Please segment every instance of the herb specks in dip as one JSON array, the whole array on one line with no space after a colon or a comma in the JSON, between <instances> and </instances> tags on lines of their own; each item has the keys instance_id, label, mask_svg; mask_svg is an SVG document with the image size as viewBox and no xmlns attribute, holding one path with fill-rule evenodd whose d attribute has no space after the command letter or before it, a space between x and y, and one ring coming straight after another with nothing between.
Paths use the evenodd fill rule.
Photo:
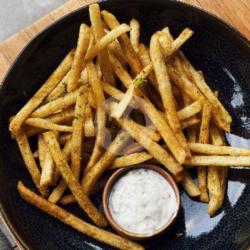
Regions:
<instances>
[{"instance_id":1,"label":"herb specks in dip","mask_svg":"<svg viewBox=\"0 0 250 250\"><path fill-rule=\"evenodd\" d=\"M167 180L162 175L155 171L141 168L141 169L130 170L115 183L111 190L109 201L109 208L114 221L122 228L131 233L151 235L168 223L168 222L177 210L177 202L174 190Z\"/></svg>"}]
</instances>

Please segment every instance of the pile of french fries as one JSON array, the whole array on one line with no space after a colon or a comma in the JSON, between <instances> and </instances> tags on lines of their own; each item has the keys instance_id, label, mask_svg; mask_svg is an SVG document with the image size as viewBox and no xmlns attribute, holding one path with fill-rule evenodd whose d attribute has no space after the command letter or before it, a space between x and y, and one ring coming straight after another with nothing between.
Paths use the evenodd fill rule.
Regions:
<instances>
[{"instance_id":1,"label":"pile of french fries","mask_svg":"<svg viewBox=\"0 0 250 250\"><path fill-rule=\"evenodd\" d=\"M218 93L210 89L202 72L195 69L181 51L181 47L194 33L188 28L184 29L177 38L173 38L168 27L154 33L150 40L149 47L140 42L140 23L133 18L129 25L120 23L114 15L106 11L101 11L97 3L89 7L91 26L81 24L76 48L70 51L50 77L18 113L11 118L9 128L13 137L17 142L25 164L40 195L31 191L19 181L18 190L23 199L66 224L95 239L120 249L144 249L140 245L102 229L108 224L104 215L100 213L90 200L91 196L101 191L111 172L118 168L128 167L143 163L159 165L169 171L190 197L197 197L203 202L208 203L208 214L213 215L222 205L226 190L228 166L250 166L250 150L225 146L223 131L230 132L231 117L218 98ZM91 225L56 205L66 205L76 201L96 226ZM32 152L29 142L29 137L37 136L37 151ZM196 166L198 185L188 171ZM71 194L65 195L67 188Z\"/></svg>"}]
</instances>

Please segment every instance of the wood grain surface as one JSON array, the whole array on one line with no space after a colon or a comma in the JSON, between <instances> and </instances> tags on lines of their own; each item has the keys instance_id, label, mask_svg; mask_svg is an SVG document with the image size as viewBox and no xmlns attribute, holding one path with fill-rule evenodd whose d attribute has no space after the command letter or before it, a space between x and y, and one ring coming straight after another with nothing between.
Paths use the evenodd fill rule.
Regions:
<instances>
[{"instance_id":1,"label":"wood grain surface","mask_svg":"<svg viewBox=\"0 0 250 250\"><path fill-rule=\"evenodd\" d=\"M55 10L46 16L42 18L23 30L1 43L0 44L0 81L2 80L7 71L9 67L16 57L25 46L36 34L55 21L66 14L80 7L87 5L91 3L96 2L96 0L69 0L68 2ZM182 1L196 6L206 10L218 16L223 19L229 23L237 29L249 39L250 39L250 0L180 0Z\"/></svg>"}]
</instances>

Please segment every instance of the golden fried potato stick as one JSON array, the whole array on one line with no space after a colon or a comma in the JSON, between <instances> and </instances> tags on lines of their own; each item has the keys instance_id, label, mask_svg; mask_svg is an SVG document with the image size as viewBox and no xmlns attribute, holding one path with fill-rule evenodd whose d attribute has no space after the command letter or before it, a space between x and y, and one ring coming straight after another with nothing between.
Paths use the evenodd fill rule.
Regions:
<instances>
[{"instance_id":1,"label":"golden fried potato stick","mask_svg":"<svg viewBox=\"0 0 250 250\"><path fill-rule=\"evenodd\" d=\"M119 40L116 40L112 42L108 45L108 50L112 52L119 60L123 66L124 67L126 68L127 62L126 63L126 58L124 54L118 41Z\"/></svg>"},{"instance_id":2,"label":"golden fried potato stick","mask_svg":"<svg viewBox=\"0 0 250 250\"><path fill-rule=\"evenodd\" d=\"M103 22L101 16L100 9L98 4L91 4L89 8L89 12L90 20L92 25L93 33L95 38L95 42L100 41L100 40L105 34ZM107 48L104 48L103 50L98 53L98 55L97 55L103 77L103 79L113 85L115 84L115 80L113 72L111 65L109 61Z\"/></svg>"},{"instance_id":3,"label":"golden fried potato stick","mask_svg":"<svg viewBox=\"0 0 250 250\"><path fill-rule=\"evenodd\" d=\"M95 98L95 102L97 106L96 117L97 115L97 123L96 140L94 149L90 159L84 171L85 172L89 170L98 160L103 152L102 148L104 144L105 140L106 120L106 118L107 120L104 103L105 105L105 97L103 91L102 85L98 76L97 71L95 65L91 62L87 64L87 69L89 77L89 81L91 85L94 95Z\"/></svg>"},{"instance_id":4,"label":"golden fried potato stick","mask_svg":"<svg viewBox=\"0 0 250 250\"><path fill-rule=\"evenodd\" d=\"M122 24L117 27L109 32L98 41L97 42L93 47L89 49L86 55L85 60L86 61L90 61L94 59L97 54L101 51L108 46L109 42L110 43L126 32L130 31L130 27L126 24Z\"/></svg>"},{"instance_id":5,"label":"golden fried potato stick","mask_svg":"<svg viewBox=\"0 0 250 250\"><path fill-rule=\"evenodd\" d=\"M48 202L49 201L53 203L57 203L63 195L63 194L67 188L67 184L65 183L64 179L61 179L57 186L55 187L51 193L48 198ZM71 152L71 140L68 140L64 146L62 152L64 155L66 160L69 161L70 156Z\"/></svg>"},{"instance_id":6,"label":"golden fried potato stick","mask_svg":"<svg viewBox=\"0 0 250 250\"><path fill-rule=\"evenodd\" d=\"M59 220L63 223L70 226L76 230L82 233L99 241L119 249L128 250L126 249L137 250L143 250L144 248L138 244L126 239L119 236L108 231L103 230L84 221L70 213L56 205L44 199L31 191L22 184L22 182L19 182L17 188L20 195L25 201L36 207L42 211Z\"/></svg>"},{"instance_id":7,"label":"golden fried potato stick","mask_svg":"<svg viewBox=\"0 0 250 250\"><path fill-rule=\"evenodd\" d=\"M96 164L89 169L83 177L81 182L82 186L82 190L89 196L101 175L110 167L117 156L117 153L121 150L131 137L130 136L127 132L123 131L122 130L115 138L100 159L96 163Z\"/></svg>"},{"instance_id":8,"label":"golden fried potato stick","mask_svg":"<svg viewBox=\"0 0 250 250\"><path fill-rule=\"evenodd\" d=\"M73 174L65 158L65 157L60 148L60 146L53 132L48 132L44 133L44 138L47 145L48 146L51 153L55 162L56 166L59 170L64 180L67 184L72 193L75 197L77 201L80 206L92 220L95 224L101 227L103 227L107 226L107 222L106 220L83 192L79 183Z\"/></svg>"},{"instance_id":9,"label":"golden fried potato stick","mask_svg":"<svg viewBox=\"0 0 250 250\"><path fill-rule=\"evenodd\" d=\"M85 24L81 24L79 32L79 38L78 36L77 46L69 77L68 78L67 87L67 91L68 93L74 91L78 86L78 81L80 77L83 66L84 60L90 41L90 31L89 27Z\"/></svg>"},{"instance_id":10,"label":"golden fried potato stick","mask_svg":"<svg viewBox=\"0 0 250 250\"><path fill-rule=\"evenodd\" d=\"M141 43L138 47L138 55L141 63L143 67L145 67L150 64L152 63L150 56L149 50L145 45ZM154 71L152 71L149 75L149 79L152 85L154 86L155 90L159 91L159 87L158 84Z\"/></svg>"},{"instance_id":11,"label":"golden fried potato stick","mask_svg":"<svg viewBox=\"0 0 250 250\"><path fill-rule=\"evenodd\" d=\"M67 87L71 71L68 71L68 72L60 82L50 93L45 100L45 103L48 102L52 101L62 96L67 94Z\"/></svg>"},{"instance_id":12,"label":"golden fried potato stick","mask_svg":"<svg viewBox=\"0 0 250 250\"><path fill-rule=\"evenodd\" d=\"M179 120L182 121L189 118L193 116L201 111L202 107L199 101L196 101L180 110L177 112Z\"/></svg>"},{"instance_id":13,"label":"golden fried potato stick","mask_svg":"<svg viewBox=\"0 0 250 250\"><path fill-rule=\"evenodd\" d=\"M25 105L15 116L10 123L9 128L12 134L16 135L18 131L21 127L23 123L34 110L38 107L51 91L52 91L68 72L71 66L73 58L73 52L71 51L64 59L58 67L53 73L50 77L35 94Z\"/></svg>"},{"instance_id":14,"label":"golden fried potato stick","mask_svg":"<svg viewBox=\"0 0 250 250\"><path fill-rule=\"evenodd\" d=\"M135 99L137 103L147 115L157 129L172 153L177 160L178 162L182 164L185 160L186 156L186 152L180 144L180 143L175 136L164 117L161 114L150 101L141 91L137 90L136 94ZM128 73L122 66L115 56L110 54L110 60L113 66L113 68L118 78L119 78L127 89L132 82L132 78Z\"/></svg>"},{"instance_id":15,"label":"golden fried potato stick","mask_svg":"<svg viewBox=\"0 0 250 250\"><path fill-rule=\"evenodd\" d=\"M179 118L177 114L176 108L172 91L172 88L168 74L164 59L160 46L159 41L159 36L156 32L151 38L150 45L150 54L153 66L156 76L159 88L159 90L163 104L165 113L166 114L167 120L175 135L185 150L188 156L190 156L190 151L188 147L186 139L181 129L181 126Z\"/></svg>"},{"instance_id":16,"label":"golden fried potato stick","mask_svg":"<svg viewBox=\"0 0 250 250\"><path fill-rule=\"evenodd\" d=\"M228 169L227 168L223 168L221 169L216 167L210 166L208 168L208 186L209 194L210 198L208 206L208 214L211 216L215 214L222 205L223 203L225 193L225 189L227 177L227 173ZM233 147L229 147L223 146L225 144L221 134L218 128L213 125L210 131L211 135L211 139L214 146L213 147L225 148L229 149L229 148L233 149ZM245 154L247 150L248 149L242 149ZM234 149L233 151L233 155L235 153ZM237 151L240 148L236 148Z\"/></svg>"},{"instance_id":17,"label":"golden fried potato stick","mask_svg":"<svg viewBox=\"0 0 250 250\"><path fill-rule=\"evenodd\" d=\"M137 20L133 18L130 22L130 28L131 26L130 35L130 41L136 53L138 53L138 47L140 43L140 24Z\"/></svg>"},{"instance_id":18,"label":"golden fried potato stick","mask_svg":"<svg viewBox=\"0 0 250 250\"><path fill-rule=\"evenodd\" d=\"M161 45L164 56L166 58L172 55L179 50L182 45L193 35L193 31L189 28L185 28L174 41L172 36L173 35L171 35L168 27L167 27L162 30L164 32L160 35L159 39L160 45Z\"/></svg>"},{"instance_id":19,"label":"golden fried potato stick","mask_svg":"<svg viewBox=\"0 0 250 250\"><path fill-rule=\"evenodd\" d=\"M119 157L115 159L113 163L111 168L109 169L114 169L126 167L129 167L133 165L140 164L144 162L153 158L152 155L149 154L145 152L141 152L139 153L135 153Z\"/></svg>"},{"instance_id":20,"label":"golden fried potato stick","mask_svg":"<svg viewBox=\"0 0 250 250\"><path fill-rule=\"evenodd\" d=\"M190 127L190 128L195 127L193 126L197 124L200 123L200 119L199 119L195 117L191 117L181 122L181 127L183 130Z\"/></svg>"},{"instance_id":21,"label":"golden fried potato stick","mask_svg":"<svg viewBox=\"0 0 250 250\"><path fill-rule=\"evenodd\" d=\"M162 147L157 143L155 142L141 131L139 127L137 127L135 123L131 123L129 119L119 118L121 119L116 119L116 120L120 126L124 129L140 144L156 159L162 164L175 176L176 176L181 173L183 169L182 166L178 164L170 154Z\"/></svg>"},{"instance_id":22,"label":"golden fried potato stick","mask_svg":"<svg viewBox=\"0 0 250 250\"><path fill-rule=\"evenodd\" d=\"M42 167L40 183L41 188L43 188L45 189L52 184L53 184L54 170L54 162L52 156L50 152L47 148L45 148L46 152L45 153L44 165ZM56 179L58 178L56 177L55 177Z\"/></svg>"},{"instance_id":23,"label":"golden fried potato stick","mask_svg":"<svg viewBox=\"0 0 250 250\"><path fill-rule=\"evenodd\" d=\"M71 143L71 168L72 172L77 180L79 180L81 167L81 161L82 147L84 147L83 142L83 131L85 119L85 115L86 101L87 103L86 97L84 94L83 90L78 93L77 101L76 99L75 113L75 117L73 121L72 127L73 129Z\"/></svg>"},{"instance_id":24,"label":"golden fried potato stick","mask_svg":"<svg viewBox=\"0 0 250 250\"><path fill-rule=\"evenodd\" d=\"M25 120L24 124L33 127L40 128L46 130L51 130L61 132L72 132L72 126L60 125L54 123L46 119L40 118L27 118L29 119Z\"/></svg>"},{"instance_id":25,"label":"golden fried potato stick","mask_svg":"<svg viewBox=\"0 0 250 250\"><path fill-rule=\"evenodd\" d=\"M241 148L228 146L218 146L215 144L209 144L193 143L189 143L189 144L191 151L192 151L199 154L210 155L229 155L250 156L250 149L245 148ZM212 139L212 134L211 136ZM212 133L212 129L211 132Z\"/></svg>"},{"instance_id":26,"label":"golden fried potato stick","mask_svg":"<svg viewBox=\"0 0 250 250\"><path fill-rule=\"evenodd\" d=\"M44 164L46 151L46 147L42 134L39 134L38 137L38 148L37 153L38 151L38 158L41 169L43 168Z\"/></svg>"},{"instance_id":27,"label":"golden fried potato stick","mask_svg":"<svg viewBox=\"0 0 250 250\"><path fill-rule=\"evenodd\" d=\"M183 173L183 178L181 182L183 188L190 197L195 197L200 196L201 193L199 189L194 182L191 176L188 172L188 171L185 170Z\"/></svg>"},{"instance_id":28,"label":"golden fried potato stick","mask_svg":"<svg viewBox=\"0 0 250 250\"><path fill-rule=\"evenodd\" d=\"M125 56L126 60L131 68L135 75L139 73L141 71L142 67L142 66L138 57L133 47L127 34L122 34L119 38L118 36L118 40L121 46L123 52ZM119 22L114 15L104 10L104 11L101 12L103 18L105 22L109 27L112 30L116 28L121 24Z\"/></svg>"},{"instance_id":29,"label":"golden fried potato stick","mask_svg":"<svg viewBox=\"0 0 250 250\"><path fill-rule=\"evenodd\" d=\"M74 111L73 107L70 107L63 110L62 111L47 117L46 119L51 122L55 123L59 123L59 124L73 120L74 116ZM36 128L27 128L25 131L27 137L33 136L37 134L41 133L45 131L44 129Z\"/></svg>"},{"instance_id":30,"label":"golden fried potato stick","mask_svg":"<svg viewBox=\"0 0 250 250\"><path fill-rule=\"evenodd\" d=\"M220 167L239 166L246 167L250 167L250 156L208 156L201 155L197 156L193 156L192 158L185 161L184 165L191 166L195 166L193 167L199 166L204 167L208 165L213 166Z\"/></svg>"},{"instance_id":31,"label":"golden fried potato stick","mask_svg":"<svg viewBox=\"0 0 250 250\"><path fill-rule=\"evenodd\" d=\"M45 190L40 187L40 176L41 178L40 172L32 153L27 136L26 135L22 130L19 130L19 132L16 137L16 140L18 144L19 148L20 151L26 167L35 185L39 191L42 195L45 195Z\"/></svg>"},{"instance_id":32,"label":"golden fried potato stick","mask_svg":"<svg viewBox=\"0 0 250 250\"><path fill-rule=\"evenodd\" d=\"M80 88L64 96L57 99L46 104L41 106L37 109L31 114L31 117L36 118L44 118L56 112L66 108L74 104L75 104L78 93L83 87L80 87Z\"/></svg>"},{"instance_id":33,"label":"golden fried potato stick","mask_svg":"<svg viewBox=\"0 0 250 250\"><path fill-rule=\"evenodd\" d=\"M95 135L95 128L94 124L92 111L90 106L91 105L87 104L85 110L85 118L84 129L84 133L85 137L94 137Z\"/></svg>"},{"instance_id":34,"label":"golden fried potato stick","mask_svg":"<svg viewBox=\"0 0 250 250\"><path fill-rule=\"evenodd\" d=\"M203 104L202 111L202 118L200 128L199 139L199 143L208 143L209 141L209 132L211 116L211 108L210 104L206 103L208 104ZM208 192L207 187L207 168L201 167L202 168L198 168L198 176L199 188L201 192L200 199L202 201L207 203L209 200Z\"/></svg>"}]
</instances>

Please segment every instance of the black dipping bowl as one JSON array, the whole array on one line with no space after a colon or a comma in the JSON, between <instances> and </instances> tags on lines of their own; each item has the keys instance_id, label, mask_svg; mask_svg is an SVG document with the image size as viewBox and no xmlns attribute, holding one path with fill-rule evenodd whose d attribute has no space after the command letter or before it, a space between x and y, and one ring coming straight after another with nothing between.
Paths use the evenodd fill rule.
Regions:
<instances>
[{"instance_id":1,"label":"black dipping bowl","mask_svg":"<svg viewBox=\"0 0 250 250\"><path fill-rule=\"evenodd\" d=\"M75 249L112 249L79 233L28 204L21 199L16 190L17 180L21 180L33 190L34 187L26 170L15 141L11 140L8 125L9 118L17 112L49 76L69 50L76 45L79 27L81 22L89 23L88 8L82 8L70 14L54 24L37 36L24 50L14 63L4 81L0 96L0 129L1 133L0 154L0 199L3 215L11 230L25 248L38 250ZM219 91L220 98L233 117L232 134L227 135L228 144L237 146L250 147L250 49L249 42L236 31L226 24L205 12L185 4L171 1L157 0L143 1L137 0L111 1L101 3L101 8L114 12L121 22L127 22L134 17L140 21L142 26L142 40L147 44L152 33L168 25L175 36L185 27L189 27L196 33L183 48L184 52L196 67L204 71L207 81L212 88ZM247 248L250 238L250 171L248 170L234 168L229 170L229 179L227 195L222 210L210 219L207 213L207 205L190 199L185 193L181 194L182 205L179 217L171 231L156 239L143 243L147 249L216 249L220 250L225 249L235 250ZM83 212L76 206L70 206L69 210L84 218ZM101 197L95 197L94 202L101 207Z\"/></svg>"}]
</instances>

